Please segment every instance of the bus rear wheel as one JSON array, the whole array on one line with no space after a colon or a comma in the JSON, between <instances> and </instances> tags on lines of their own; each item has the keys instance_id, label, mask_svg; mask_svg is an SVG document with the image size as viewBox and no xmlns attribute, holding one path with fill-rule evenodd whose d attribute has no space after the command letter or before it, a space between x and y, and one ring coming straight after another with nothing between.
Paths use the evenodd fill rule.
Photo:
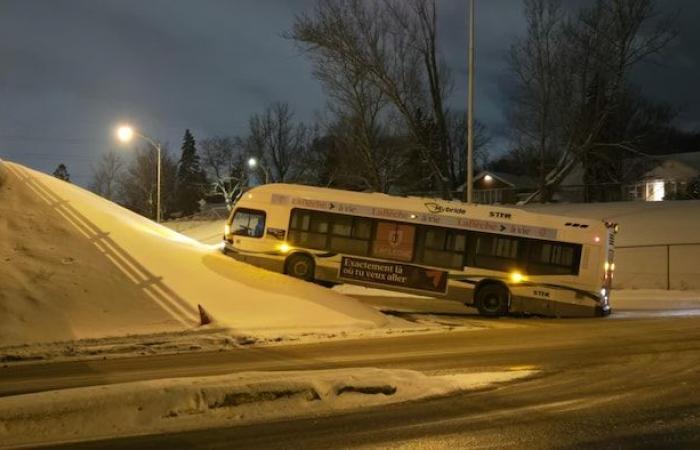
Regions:
<instances>
[{"instance_id":1,"label":"bus rear wheel","mask_svg":"<svg viewBox=\"0 0 700 450\"><path fill-rule=\"evenodd\" d=\"M488 284L478 289L475 298L475 304L480 314L484 316L495 317L507 314L509 310L509 293L506 287L499 284Z\"/></svg>"},{"instance_id":2,"label":"bus rear wheel","mask_svg":"<svg viewBox=\"0 0 700 450\"><path fill-rule=\"evenodd\" d=\"M285 267L285 272L290 276L307 281L313 281L314 279L315 264L312 258L303 254L294 254L288 258Z\"/></svg>"}]
</instances>

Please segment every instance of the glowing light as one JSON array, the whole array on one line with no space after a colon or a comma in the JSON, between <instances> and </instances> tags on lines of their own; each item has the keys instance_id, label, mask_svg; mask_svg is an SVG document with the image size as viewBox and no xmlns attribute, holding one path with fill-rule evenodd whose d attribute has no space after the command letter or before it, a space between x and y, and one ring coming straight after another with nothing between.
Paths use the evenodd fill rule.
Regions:
<instances>
[{"instance_id":1,"label":"glowing light","mask_svg":"<svg viewBox=\"0 0 700 450\"><path fill-rule=\"evenodd\" d=\"M224 227L224 235L227 236L230 234L231 230L231 225L227 223Z\"/></svg>"},{"instance_id":2,"label":"glowing light","mask_svg":"<svg viewBox=\"0 0 700 450\"><path fill-rule=\"evenodd\" d=\"M119 127L116 132L117 137L120 141L125 142L129 142L133 138L134 132L132 127L125 125Z\"/></svg>"},{"instance_id":3,"label":"glowing light","mask_svg":"<svg viewBox=\"0 0 700 450\"><path fill-rule=\"evenodd\" d=\"M257 166L258 162L256 158L252 157L248 159L247 163L250 168L254 168Z\"/></svg>"},{"instance_id":4,"label":"glowing light","mask_svg":"<svg viewBox=\"0 0 700 450\"><path fill-rule=\"evenodd\" d=\"M596 243L600 242L600 238L599 236L595 236L594 239L594 240Z\"/></svg>"},{"instance_id":5,"label":"glowing light","mask_svg":"<svg viewBox=\"0 0 700 450\"><path fill-rule=\"evenodd\" d=\"M513 272L512 274L511 272L510 278L512 282L517 283L521 282L525 280L525 277L519 272Z\"/></svg>"},{"instance_id":6,"label":"glowing light","mask_svg":"<svg viewBox=\"0 0 700 450\"><path fill-rule=\"evenodd\" d=\"M283 243L278 246L278 250L283 253L286 253L290 251L291 249L291 248L287 243Z\"/></svg>"},{"instance_id":7,"label":"glowing light","mask_svg":"<svg viewBox=\"0 0 700 450\"><path fill-rule=\"evenodd\" d=\"M415 214L411 214L410 217L411 219L415 219L417 216Z\"/></svg>"},{"instance_id":8,"label":"glowing light","mask_svg":"<svg viewBox=\"0 0 700 450\"><path fill-rule=\"evenodd\" d=\"M610 267L610 270L613 271L615 270L615 263L612 263Z\"/></svg>"},{"instance_id":9,"label":"glowing light","mask_svg":"<svg viewBox=\"0 0 700 450\"><path fill-rule=\"evenodd\" d=\"M610 269L610 263L606 261L604 264L604 269L605 271L609 271Z\"/></svg>"},{"instance_id":10,"label":"glowing light","mask_svg":"<svg viewBox=\"0 0 700 450\"><path fill-rule=\"evenodd\" d=\"M490 182L494 179L493 178L492 176L487 174L487 175L484 176L484 181L486 182Z\"/></svg>"},{"instance_id":11,"label":"glowing light","mask_svg":"<svg viewBox=\"0 0 700 450\"><path fill-rule=\"evenodd\" d=\"M604 297L606 296L607 292L605 288L604 288L602 289L601 290L601 296Z\"/></svg>"}]
</instances>

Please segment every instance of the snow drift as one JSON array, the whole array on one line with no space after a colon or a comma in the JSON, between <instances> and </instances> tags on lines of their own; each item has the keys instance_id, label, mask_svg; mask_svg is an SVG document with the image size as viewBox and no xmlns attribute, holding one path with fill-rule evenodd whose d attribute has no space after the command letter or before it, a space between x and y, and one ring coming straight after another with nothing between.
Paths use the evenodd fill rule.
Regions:
<instances>
[{"instance_id":1,"label":"snow drift","mask_svg":"<svg viewBox=\"0 0 700 450\"><path fill-rule=\"evenodd\" d=\"M349 298L320 287L246 265L223 256L215 246L204 245L120 207L81 188L16 164L0 161L0 335L0 346L27 343L163 332L190 329L200 324L198 305L202 305L218 326L253 335L276 333L298 334L334 330L368 329L386 325L385 316Z\"/></svg>"},{"instance_id":2,"label":"snow drift","mask_svg":"<svg viewBox=\"0 0 700 450\"><path fill-rule=\"evenodd\" d=\"M217 427L275 419L327 414L335 412L448 395L524 378L537 374L536 370L466 373L430 376L415 371L366 368L310 371L251 372L218 376L166 379L51 391L0 398L0 445L23 445L62 441L74 442L82 440Z\"/></svg>"}]
</instances>

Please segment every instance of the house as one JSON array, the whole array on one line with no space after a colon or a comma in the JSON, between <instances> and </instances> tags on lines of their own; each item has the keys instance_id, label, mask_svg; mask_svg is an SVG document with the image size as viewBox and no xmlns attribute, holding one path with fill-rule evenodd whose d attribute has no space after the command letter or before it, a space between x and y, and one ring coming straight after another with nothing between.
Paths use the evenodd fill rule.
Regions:
<instances>
[{"instance_id":1,"label":"house","mask_svg":"<svg viewBox=\"0 0 700 450\"><path fill-rule=\"evenodd\" d=\"M578 163L556 188L552 200L556 202L569 202L574 203L587 201L610 201L633 200L656 201L671 199L688 198L688 188L700 182L700 152L690 152L634 158L626 161L629 177L627 182L614 182L597 185L586 184L584 167ZM526 176L488 170L484 170L474 177L473 200L478 203L491 204L495 203L508 204L516 203L536 191L538 183Z\"/></svg>"},{"instance_id":2,"label":"house","mask_svg":"<svg viewBox=\"0 0 700 450\"><path fill-rule=\"evenodd\" d=\"M627 185L625 189L629 200L658 201L671 198L682 198L687 192L688 186L700 176L700 152L690 152L655 156L651 164L652 168L646 171L637 182Z\"/></svg>"},{"instance_id":3,"label":"house","mask_svg":"<svg viewBox=\"0 0 700 450\"><path fill-rule=\"evenodd\" d=\"M477 203L488 204L500 203L505 204L509 204L516 203L524 197L531 193L536 189L537 185L533 180L526 176L515 175L507 173L487 170L484 170L475 176L473 183L473 201Z\"/></svg>"}]
</instances>

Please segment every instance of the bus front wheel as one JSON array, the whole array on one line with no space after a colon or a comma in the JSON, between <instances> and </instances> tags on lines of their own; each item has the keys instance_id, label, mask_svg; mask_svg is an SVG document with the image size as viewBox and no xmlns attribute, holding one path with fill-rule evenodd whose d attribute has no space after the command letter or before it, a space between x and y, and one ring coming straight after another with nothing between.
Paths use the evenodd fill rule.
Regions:
<instances>
[{"instance_id":1,"label":"bus front wheel","mask_svg":"<svg viewBox=\"0 0 700 450\"><path fill-rule=\"evenodd\" d=\"M509 310L509 293L506 287L500 284L487 284L487 285L480 287L476 293L475 300L475 304L480 314L484 316L496 317L507 314Z\"/></svg>"},{"instance_id":2,"label":"bus front wheel","mask_svg":"<svg viewBox=\"0 0 700 450\"><path fill-rule=\"evenodd\" d=\"M315 265L312 258L303 254L294 254L288 258L285 267L285 273L293 277L307 281L314 281L314 275Z\"/></svg>"}]
</instances>

